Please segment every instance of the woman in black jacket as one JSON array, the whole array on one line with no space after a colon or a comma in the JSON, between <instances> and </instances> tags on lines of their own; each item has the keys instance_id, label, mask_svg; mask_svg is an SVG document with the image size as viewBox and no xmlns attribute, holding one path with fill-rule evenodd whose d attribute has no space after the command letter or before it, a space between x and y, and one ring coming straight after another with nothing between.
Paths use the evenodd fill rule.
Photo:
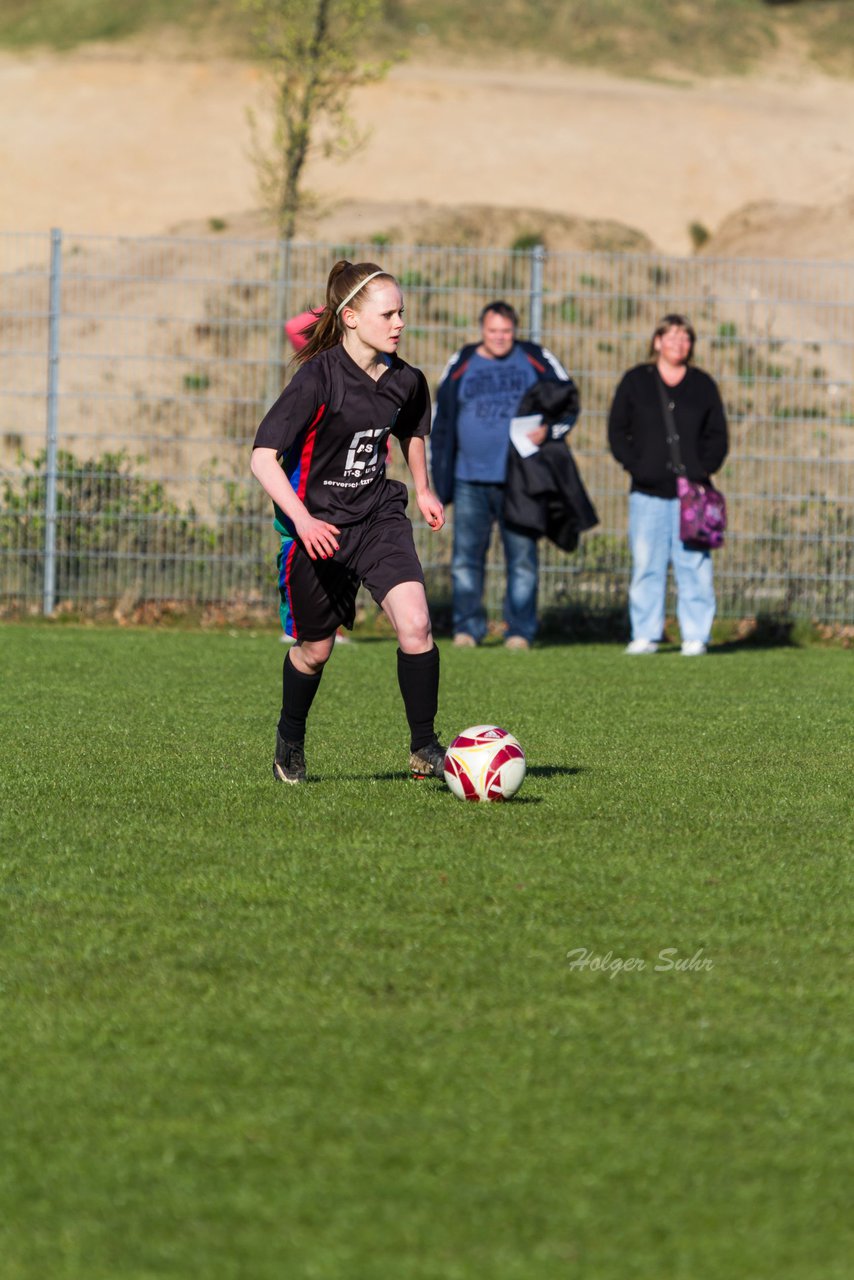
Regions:
<instances>
[{"instance_id":1,"label":"woman in black jacket","mask_svg":"<svg viewBox=\"0 0 854 1280\"><path fill-rule=\"evenodd\" d=\"M659 390L662 386L676 421L682 458L689 480L707 485L728 454L727 421L717 385L708 374L691 365L696 332L683 315L667 314L653 333L649 362L635 366L624 375L616 391L608 422L609 444L614 456L632 478L629 506L629 538L632 560L632 575L629 596L631 639L627 654L655 654L663 633L668 565L672 562L677 590L677 613L684 656L705 654L715 612L711 553L682 542L679 536L679 499Z\"/></svg>"}]
</instances>

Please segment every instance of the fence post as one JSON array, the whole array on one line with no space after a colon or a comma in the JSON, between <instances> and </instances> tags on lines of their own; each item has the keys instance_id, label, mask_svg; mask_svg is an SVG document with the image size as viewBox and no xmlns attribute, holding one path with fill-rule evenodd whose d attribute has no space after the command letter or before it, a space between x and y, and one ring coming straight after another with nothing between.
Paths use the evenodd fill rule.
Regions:
<instances>
[{"instance_id":1,"label":"fence post","mask_svg":"<svg viewBox=\"0 0 854 1280\"><path fill-rule=\"evenodd\" d=\"M531 276L529 318L529 337L531 341L540 343L542 339L543 302L543 285L545 250L543 244L536 244L531 251Z\"/></svg>"},{"instance_id":2,"label":"fence post","mask_svg":"<svg viewBox=\"0 0 854 1280\"><path fill-rule=\"evenodd\" d=\"M46 451L45 473L46 477L43 599L43 614L50 617L54 611L56 587L56 551L58 436L58 394L60 350L59 335L61 297L62 231L55 228L50 233L51 240L49 289Z\"/></svg>"},{"instance_id":3,"label":"fence post","mask_svg":"<svg viewBox=\"0 0 854 1280\"><path fill-rule=\"evenodd\" d=\"M291 242L279 240L276 257L275 276L273 282L272 331L270 335L264 410L265 414L282 392L282 367L285 356L285 343L284 326L287 316L290 291L291 253Z\"/></svg>"}]
</instances>

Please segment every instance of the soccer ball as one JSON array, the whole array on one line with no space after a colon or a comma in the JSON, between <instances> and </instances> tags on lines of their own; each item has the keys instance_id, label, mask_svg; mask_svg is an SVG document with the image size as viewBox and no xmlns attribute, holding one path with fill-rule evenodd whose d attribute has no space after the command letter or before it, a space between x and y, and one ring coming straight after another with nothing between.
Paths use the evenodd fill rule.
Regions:
<instances>
[{"instance_id":1,"label":"soccer ball","mask_svg":"<svg viewBox=\"0 0 854 1280\"><path fill-rule=\"evenodd\" d=\"M445 781L454 795L463 800L496 802L510 799L519 789L525 777L526 765L524 753L517 739L504 729L491 725L477 725L468 729L453 739L447 750L444 769Z\"/></svg>"}]
</instances>

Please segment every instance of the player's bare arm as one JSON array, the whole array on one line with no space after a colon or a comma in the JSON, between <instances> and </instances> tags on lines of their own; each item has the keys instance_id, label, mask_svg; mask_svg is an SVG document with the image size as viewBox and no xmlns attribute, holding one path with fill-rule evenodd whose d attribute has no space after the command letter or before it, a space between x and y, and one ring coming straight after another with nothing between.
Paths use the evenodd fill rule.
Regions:
<instances>
[{"instance_id":1,"label":"player's bare arm","mask_svg":"<svg viewBox=\"0 0 854 1280\"><path fill-rule=\"evenodd\" d=\"M314 518L297 495L277 460L276 450L270 448L259 447L253 450L251 469L253 474L273 501L290 521L311 559L328 558L338 549L338 537L340 530L330 523Z\"/></svg>"},{"instance_id":2,"label":"player's bare arm","mask_svg":"<svg viewBox=\"0 0 854 1280\"><path fill-rule=\"evenodd\" d=\"M426 449L424 439L420 437L410 437L401 441L401 448L413 479L416 500L423 516L430 527L435 531L442 528L445 521L443 505L431 490L429 484L426 457Z\"/></svg>"}]
</instances>

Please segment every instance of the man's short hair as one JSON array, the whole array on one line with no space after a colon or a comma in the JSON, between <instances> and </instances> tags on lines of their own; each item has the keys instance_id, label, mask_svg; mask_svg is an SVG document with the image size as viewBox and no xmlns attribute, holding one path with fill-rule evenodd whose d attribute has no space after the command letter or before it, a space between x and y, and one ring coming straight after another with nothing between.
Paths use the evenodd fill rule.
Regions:
<instances>
[{"instance_id":1,"label":"man's short hair","mask_svg":"<svg viewBox=\"0 0 854 1280\"><path fill-rule=\"evenodd\" d=\"M482 325L486 317L490 313L494 313L511 322L516 329L519 325L519 320L518 315L513 306L505 301L497 300L486 305L482 310L479 317L479 323Z\"/></svg>"}]
</instances>

